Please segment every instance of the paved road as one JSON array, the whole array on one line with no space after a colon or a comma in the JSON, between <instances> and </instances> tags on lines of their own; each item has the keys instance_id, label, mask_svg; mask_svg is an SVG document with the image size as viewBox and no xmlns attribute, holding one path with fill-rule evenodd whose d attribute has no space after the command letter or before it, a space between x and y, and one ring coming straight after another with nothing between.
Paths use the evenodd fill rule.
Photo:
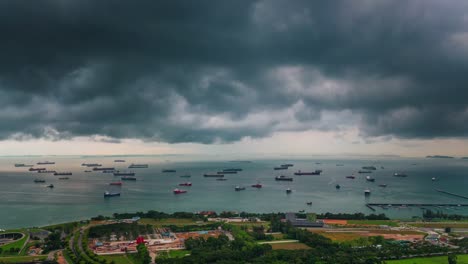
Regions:
<instances>
[{"instance_id":1,"label":"paved road","mask_svg":"<svg viewBox=\"0 0 468 264\"><path fill-rule=\"evenodd\" d=\"M25 247L26 247L29 242L30 238L29 232L28 234L22 234L27 236L27 238L25 242L18 253L18 255L20 255L24 248Z\"/></svg>"}]
</instances>

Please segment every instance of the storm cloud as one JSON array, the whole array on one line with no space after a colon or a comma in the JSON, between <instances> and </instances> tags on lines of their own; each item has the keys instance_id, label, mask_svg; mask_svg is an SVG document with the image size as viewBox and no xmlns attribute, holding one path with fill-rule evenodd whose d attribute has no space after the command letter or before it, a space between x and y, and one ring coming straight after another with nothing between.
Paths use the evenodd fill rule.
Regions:
<instances>
[{"instance_id":1,"label":"storm cloud","mask_svg":"<svg viewBox=\"0 0 468 264\"><path fill-rule=\"evenodd\" d=\"M116 142L123 138L135 138L147 141L212 143L237 141L245 137L260 138L284 131L324 130L336 131L357 127L362 137L434 138L468 136L468 3L464 1L344 1L227 1L116 1L68 0L20 1L0 1L0 139L18 139L43 138L54 140L84 136Z\"/></svg>"}]
</instances>

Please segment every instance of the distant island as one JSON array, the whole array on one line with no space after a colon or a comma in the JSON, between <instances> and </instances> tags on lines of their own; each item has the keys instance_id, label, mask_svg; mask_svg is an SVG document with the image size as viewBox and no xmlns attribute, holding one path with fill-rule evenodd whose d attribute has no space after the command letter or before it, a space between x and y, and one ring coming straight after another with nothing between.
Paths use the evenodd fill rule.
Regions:
<instances>
[{"instance_id":1,"label":"distant island","mask_svg":"<svg viewBox=\"0 0 468 264\"><path fill-rule=\"evenodd\" d=\"M428 158L432 158L447 159L452 159L455 158L451 156L439 155L435 155L429 156L431 155L425 157Z\"/></svg>"}]
</instances>

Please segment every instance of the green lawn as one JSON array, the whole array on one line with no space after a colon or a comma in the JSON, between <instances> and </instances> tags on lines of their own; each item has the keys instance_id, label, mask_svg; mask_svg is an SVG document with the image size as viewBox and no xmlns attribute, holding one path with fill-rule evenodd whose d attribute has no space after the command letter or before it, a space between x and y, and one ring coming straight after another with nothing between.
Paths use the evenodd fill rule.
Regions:
<instances>
[{"instance_id":1,"label":"green lawn","mask_svg":"<svg viewBox=\"0 0 468 264\"><path fill-rule=\"evenodd\" d=\"M349 220L346 222L350 225L385 225L394 227L398 226L398 223L394 221L388 220Z\"/></svg>"},{"instance_id":2,"label":"green lawn","mask_svg":"<svg viewBox=\"0 0 468 264\"><path fill-rule=\"evenodd\" d=\"M139 224L148 224L153 225L159 227L161 227L165 225L175 225L180 226L189 225L193 225L197 224L196 222L190 219L175 219L177 218L160 219L160 220L148 218L143 218L139 220Z\"/></svg>"},{"instance_id":3,"label":"green lawn","mask_svg":"<svg viewBox=\"0 0 468 264\"><path fill-rule=\"evenodd\" d=\"M123 255L112 255L100 256L99 258L107 260L109 262L113 261L117 264L133 264L133 263L126 255L122 254Z\"/></svg>"},{"instance_id":4,"label":"green lawn","mask_svg":"<svg viewBox=\"0 0 468 264\"><path fill-rule=\"evenodd\" d=\"M446 256L440 256L442 257L437 257L417 258L410 259L398 260L386 261L386 263L391 264L447 264L448 262L448 257ZM458 255L457 263L461 264L466 263L468 263L468 255Z\"/></svg>"},{"instance_id":5,"label":"green lawn","mask_svg":"<svg viewBox=\"0 0 468 264\"><path fill-rule=\"evenodd\" d=\"M0 263L21 263L30 262L35 260L39 260L41 261L46 259L47 255L42 255L38 256L20 256L4 257L0 257Z\"/></svg>"},{"instance_id":6,"label":"green lawn","mask_svg":"<svg viewBox=\"0 0 468 264\"><path fill-rule=\"evenodd\" d=\"M16 241L5 245L1 247L3 251L1 255L0 253L0 256L11 255L18 255L18 252L11 254L9 252L10 249L13 248L19 248L21 249L28 237L28 235L24 235L23 238L20 239Z\"/></svg>"}]
</instances>

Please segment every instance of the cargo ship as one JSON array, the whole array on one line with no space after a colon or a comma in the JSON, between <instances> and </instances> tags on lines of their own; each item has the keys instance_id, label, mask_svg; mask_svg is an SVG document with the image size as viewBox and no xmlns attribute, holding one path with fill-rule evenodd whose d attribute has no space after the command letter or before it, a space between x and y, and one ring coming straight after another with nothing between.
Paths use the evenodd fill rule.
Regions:
<instances>
[{"instance_id":1,"label":"cargo ship","mask_svg":"<svg viewBox=\"0 0 468 264\"><path fill-rule=\"evenodd\" d=\"M24 163L18 164L18 163L13 166L18 167L33 167L33 165L23 164Z\"/></svg>"},{"instance_id":2,"label":"cargo ship","mask_svg":"<svg viewBox=\"0 0 468 264\"><path fill-rule=\"evenodd\" d=\"M262 184L258 183L251 185L251 187L256 188L262 188Z\"/></svg>"},{"instance_id":3,"label":"cargo ship","mask_svg":"<svg viewBox=\"0 0 468 264\"><path fill-rule=\"evenodd\" d=\"M192 186L192 183L190 182L186 182L184 183L180 183L179 186Z\"/></svg>"},{"instance_id":4,"label":"cargo ship","mask_svg":"<svg viewBox=\"0 0 468 264\"><path fill-rule=\"evenodd\" d=\"M131 172L119 171L113 171L113 175L116 176L135 176L135 172Z\"/></svg>"},{"instance_id":5,"label":"cargo ship","mask_svg":"<svg viewBox=\"0 0 468 264\"><path fill-rule=\"evenodd\" d=\"M61 176L72 175L72 172L54 172L54 175L57 176Z\"/></svg>"},{"instance_id":6,"label":"cargo ship","mask_svg":"<svg viewBox=\"0 0 468 264\"><path fill-rule=\"evenodd\" d=\"M177 188L173 190L173 193L176 194L180 194L187 193L187 191L185 190L177 189Z\"/></svg>"},{"instance_id":7,"label":"cargo ship","mask_svg":"<svg viewBox=\"0 0 468 264\"><path fill-rule=\"evenodd\" d=\"M41 162L38 162L37 165L51 165L55 164L55 162L45 161Z\"/></svg>"},{"instance_id":8,"label":"cargo ship","mask_svg":"<svg viewBox=\"0 0 468 264\"><path fill-rule=\"evenodd\" d=\"M130 176L124 176L120 178L122 179L120 180L131 181L136 181L136 177Z\"/></svg>"},{"instance_id":9,"label":"cargo ship","mask_svg":"<svg viewBox=\"0 0 468 264\"><path fill-rule=\"evenodd\" d=\"M42 179L35 179L34 182L37 183L45 183L46 181Z\"/></svg>"},{"instance_id":10,"label":"cargo ship","mask_svg":"<svg viewBox=\"0 0 468 264\"><path fill-rule=\"evenodd\" d=\"M174 173L177 171L173 169L165 169L161 171L163 172L161 173Z\"/></svg>"},{"instance_id":11,"label":"cargo ship","mask_svg":"<svg viewBox=\"0 0 468 264\"><path fill-rule=\"evenodd\" d=\"M293 181L293 178L291 177L289 177L283 175L275 177L275 180L278 181Z\"/></svg>"},{"instance_id":12,"label":"cargo ship","mask_svg":"<svg viewBox=\"0 0 468 264\"><path fill-rule=\"evenodd\" d=\"M377 186L382 187L387 187L387 184L380 184Z\"/></svg>"},{"instance_id":13,"label":"cargo ship","mask_svg":"<svg viewBox=\"0 0 468 264\"><path fill-rule=\"evenodd\" d=\"M245 187L237 186L235 187L235 191L240 191L245 190Z\"/></svg>"},{"instance_id":14,"label":"cargo ship","mask_svg":"<svg viewBox=\"0 0 468 264\"><path fill-rule=\"evenodd\" d=\"M378 169L374 166L363 166L362 169L365 170L375 170Z\"/></svg>"},{"instance_id":15,"label":"cargo ship","mask_svg":"<svg viewBox=\"0 0 468 264\"><path fill-rule=\"evenodd\" d=\"M350 176L346 176L346 178L351 179L355 179L355 176L351 175Z\"/></svg>"},{"instance_id":16,"label":"cargo ship","mask_svg":"<svg viewBox=\"0 0 468 264\"><path fill-rule=\"evenodd\" d=\"M220 178L224 177L224 174L205 174L202 176L207 177L220 177Z\"/></svg>"},{"instance_id":17,"label":"cargo ship","mask_svg":"<svg viewBox=\"0 0 468 264\"><path fill-rule=\"evenodd\" d=\"M46 168L30 168L29 171L39 171L46 170Z\"/></svg>"},{"instance_id":18,"label":"cargo ship","mask_svg":"<svg viewBox=\"0 0 468 264\"><path fill-rule=\"evenodd\" d=\"M112 170L103 170L102 173L113 173L116 171Z\"/></svg>"},{"instance_id":19,"label":"cargo ship","mask_svg":"<svg viewBox=\"0 0 468 264\"><path fill-rule=\"evenodd\" d=\"M114 160L114 162L120 162L121 163L126 161L124 160Z\"/></svg>"},{"instance_id":20,"label":"cargo ship","mask_svg":"<svg viewBox=\"0 0 468 264\"><path fill-rule=\"evenodd\" d=\"M122 182L113 182L109 183L109 185L120 186L122 186Z\"/></svg>"},{"instance_id":21,"label":"cargo ship","mask_svg":"<svg viewBox=\"0 0 468 264\"><path fill-rule=\"evenodd\" d=\"M89 170L85 170L84 172L87 173L93 172Z\"/></svg>"},{"instance_id":22,"label":"cargo ship","mask_svg":"<svg viewBox=\"0 0 468 264\"><path fill-rule=\"evenodd\" d=\"M225 181L228 179L224 178L218 178L215 180L220 181Z\"/></svg>"},{"instance_id":23,"label":"cargo ship","mask_svg":"<svg viewBox=\"0 0 468 264\"><path fill-rule=\"evenodd\" d=\"M394 176L397 177L407 177L407 175L403 173L394 173Z\"/></svg>"},{"instance_id":24,"label":"cargo ship","mask_svg":"<svg viewBox=\"0 0 468 264\"><path fill-rule=\"evenodd\" d=\"M373 182L375 182L375 179L369 176L366 176L366 181Z\"/></svg>"},{"instance_id":25,"label":"cargo ship","mask_svg":"<svg viewBox=\"0 0 468 264\"><path fill-rule=\"evenodd\" d=\"M51 184L45 187L51 188L54 188L54 186L55 185Z\"/></svg>"},{"instance_id":26,"label":"cargo ship","mask_svg":"<svg viewBox=\"0 0 468 264\"><path fill-rule=\"evenodd\" d=\"M274 170L286 170L289 168L287 167L279 166L281 167L274 167Z\"/></svg>"},{"instance_id":27,"label":"cargo ship","mask_svg":"<svg viewBox=\"0 0 468 264\"><path fill-rule=\"evenodd\" d=\"M239 168L229 168L227 169L223 169L224 172L231 172L229 171L238 172L243 171L243 169Z\"/></svg>"},{"instance_id":28,"label":"cargo ship","mask_svg":"<svg viewBox=\"0 0 468 264\"><path fill-rule=\"evenodd\" d=\"M359 170L358 173L363 174L373 173L371 172L373 171L366 170Z\"/></svg>"},{"instance_id":29,"label":"cargo ship","mask_svg":"<svg viewBox=\"0 0 468 264\"><path fill-rule=\"evenodd\" d=\"M81 164L82 166L91 167L101 167L102 165L103 164L93 163L85 163Z\"/></svg>"},{"instance_id":30,"label":"cargo ship","mask_svg":"<svg viewBox=\"0 0 468 264\"><path fill-rule=\"evenodd\" d=\"M316 170L312 172L303 172L299 170L300 171L295 172L294 175L320 175L322 171L320 170Z\"/></svg>"},{"instance_id":31,"label":"cargo ship","mask_svg":"<svg viewBox=\"0 0 468 264\"><path fill-rule=\"evenodd\" d=\"M295 165L291 164L284 164L280 165L280 167L292 167Z\"/></svg>"},{"instance_id":32,"label":"cargo ship","mask_svg":"<svg viewBox=\"0 0 468 264\"><path fill-rule=\"evenodd\" d=\"M120 193L118 192L110 192L106 191L105 193L104 191L104 197L109 197L120 196Z\"/></svg>"},{"instance_id":33,"label":"cargo ship","mask_svg":"<svg viewBox=\"0 0 468 264\"><path fill-rule=\"evenodd\" d=\"M53 174L57 172L53 170L40 170L36 172L41 173L49 173Z\"/></svg>"},{"instance_id":34,"label":"cargo ship","mask_svg":"<svg viewBox=\"0 0 468 264\"><path fill-rule=\"evenodd\" d=\"M68 177L60 177L57 179L62 180L67 180L70 178Z\"/></svg>"},{"instance_id":35,"label":"cargo ship","mask_svg":"<svg viewBox=\"0 0 468 264\"><path fill-rule=\"evenodd\" d=\"M113 171L116 169L112 167L95 167L94 166L93 171Z\"/></svg>"},{"instance_id":36,"label":"cargo ship","mask_svg":"<svg viewBox=\"0 0 468 264\"><path fill-rule=\"evenodd\" d=\"M148 168L148 164L132 164L127 168Z\"/></svg>"}]
</instances>

